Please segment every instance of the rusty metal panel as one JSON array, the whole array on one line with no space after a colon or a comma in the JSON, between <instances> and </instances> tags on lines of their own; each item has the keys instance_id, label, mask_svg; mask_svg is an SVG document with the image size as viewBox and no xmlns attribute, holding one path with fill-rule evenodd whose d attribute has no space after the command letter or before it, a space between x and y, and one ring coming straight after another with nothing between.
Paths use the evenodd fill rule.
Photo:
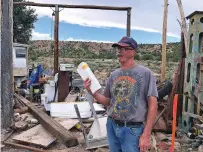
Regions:
<instances>
[{"instance_id":1,"label":"rusty metal panel","mask_svg":"<svg viewBox=\"0 0 203 152\"><path fill-rule=\"evenodd\" d=\"M203 53L203 12L197 13L194 12L193 15L189 16L189 20L190 24L188 37L189 42L189 46L187 51L188 55L185 62L185 69L184 92L183 108L183 112L188 112L194 114L198 114L203 113L202 109L201 111L200 109L200 105L203 104L203 91L202 93L203 88L202 83L203 77L202 73ZM187 132L192 126L192 120L193 118L187 115L183 115L182 120L182 129Z\"/></svg>"},{"instance_id":2,"label":"rusty metal panel","mask_svg":"<svg viewBox=\"0 0 203 152\"><path fill-rule=\"evenodd\" d=\"M70 91L70 83L72 75L72 73L68 71L59 71L58 86L58 100L59 102L63 102L68 95Z\"/></svg>"}]
</instances>

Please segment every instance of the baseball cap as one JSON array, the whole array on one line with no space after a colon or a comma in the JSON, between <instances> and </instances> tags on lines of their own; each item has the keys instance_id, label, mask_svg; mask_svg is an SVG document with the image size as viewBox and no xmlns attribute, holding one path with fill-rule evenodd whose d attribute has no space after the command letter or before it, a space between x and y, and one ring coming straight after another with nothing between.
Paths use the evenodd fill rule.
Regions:
<instances>
[{"instance_id":1,"label":"baseball cap","mask_svg":"<svg viewBox=\"0 0 203 152\"><path fill-rule=\"evenodd\" d=\"M137 48L138 48L138 44L137 43L132 37L125 36L123 37L122 38L118 43L115 43L111 46L114 47L120 46L123 47L133 47L131 48L136 49L136 51L138 51Z\"/></svg>"}]
</instances>

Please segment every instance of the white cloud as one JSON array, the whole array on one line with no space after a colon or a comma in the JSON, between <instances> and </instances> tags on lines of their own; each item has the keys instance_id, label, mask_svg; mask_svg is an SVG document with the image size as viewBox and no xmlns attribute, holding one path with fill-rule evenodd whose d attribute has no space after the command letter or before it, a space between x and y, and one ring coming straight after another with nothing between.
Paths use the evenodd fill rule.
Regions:
<instances>
[{"instance_id":1,"label":"white cloud","mask_svg":"<svg viewBox=\"0 0 203 152\"><path fill-rule=\"evenodd\" d=\"M132 7L131 20L131 29L139 30L144 31L151 32L162 33L163 21L164 0L141 0L140 1L134 0L110 0L112 1L106 0L84 0L86 1L79 0L75 1L71 0L61 0L57 3L66 4L85 5L97 5L120 6L128 6ZM78 24L84 26L103 27L110 28L108 27L126 28L126 21L127 15L126 11L111 11L101 10L79 9L68 9L64 8L60 13L60 21L61 21L73 24ZM177 21L178 18L180 21L180 15L177 4L176 0L169 0L168 12L167 31L167 35L170 36L180 38L180 27ZM202 10L203 6L202 0L182 0L184 11L186 16L190 14L196 10ZM51 8L47 8L35 7L36 11L39 15L39 17L46 16L52 17L52 12ZM56 3L55 0L32 0L33 2L48 3Z\"/></svg>"},{"instance_id":2,"label":"white cloud","mask_svg":"<svg viewBox=\"0 0 203 152\"><path fill-rule=\"evenodd\" d=\"M102 43L100 42L107 43L115 43L111 41L109 41L95 40L90 40L80 39L76 39L69 37L71 38L69 38L64 41L75 41L88 42L95 42Z\"/></svg>"},{"instance_id":3,"label":"white cloud","mask_svg":"<svg viewBox=\"0 0 203 152\"><path fill-rule=\"evenodd\" d=\"M48 34L36 32L33 30L32 33L32 40L50 40L51 39L50 34Z\"/></svg>"}]
</instances>

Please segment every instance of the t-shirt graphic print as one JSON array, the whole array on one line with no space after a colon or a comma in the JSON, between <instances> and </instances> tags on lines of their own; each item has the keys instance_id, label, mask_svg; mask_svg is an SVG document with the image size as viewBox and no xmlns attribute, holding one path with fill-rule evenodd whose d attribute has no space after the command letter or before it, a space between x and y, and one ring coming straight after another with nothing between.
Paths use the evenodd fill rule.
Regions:
<instances>
[{"instance_id":1,"label":"t-shirt graphic print","mask_svg":"<svg viewBox=\"0 0 203 152\"><path fill-rule=\"evenodd\" d=\"M138 104L138 103L140 100L140 91L141 81L140 77L138 73L134 71L126 70L127 71L122 71L122 74L114 79L111 90L113 96L112 101L113 105L112 106L113 109L112 114L114 118L121 120L128 120L130 116L130 114L134 113L134 111L136 111Z\"/></svg>"}]
</instances>

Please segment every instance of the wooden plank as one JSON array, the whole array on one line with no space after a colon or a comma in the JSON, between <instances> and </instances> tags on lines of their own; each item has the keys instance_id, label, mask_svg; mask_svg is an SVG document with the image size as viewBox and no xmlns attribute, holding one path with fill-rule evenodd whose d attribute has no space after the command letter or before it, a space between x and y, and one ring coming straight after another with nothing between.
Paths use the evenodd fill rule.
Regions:
<instances>
[{"instance_id":1,"label":"wooden plank","mask_svg":"<svg viewBox=\"0 0 203 152\"><path fill-rule=\"evenodd\" d=\"M71 91L65 99L65 102L75 102L77 98L77 93L71 93Z\"/></svg>"},{"instance_id":2,"label":"wooden plank","mask_svg":"<svg viewBox=\"0 0 203 152\"><path fill-rule=\"evenodd\" d=\"M79 123L79 120L78 119L74 119L62 118L54 118L54 119L68 130L69 130L75 126L75 125Z\"/></svg>"},{"instance_id":3,"label":"wooden plank","mask_svg":"<svg viewBox=\"0 0 203 152\"><path fill-rule=\"evenodd\" d=\"M36 148L32 147L19 144L16 143L6 142L3 144L16 147L21 149L25 149L38 152L47 152L47 151L39 149L40 148Z\"/></svg>"},{"instance_id":4,"label":"wooden plank","mask_svg":"<svg viewBox=\"0 0 203 152\"><path fill-rule=\"evenodd\" d=\"M25 143L32 144L46 148L56 140L56 138L43 127L42 126L41 124L38 125L28 130L23 132L20 134L13 137L12 139L19 142L23 142Z\"/></svg>"},{"instance_id":5,"label":"wooden plank","mask_svg":"<svg viewBox=\"0 0 203 152\"><path fill-rule=\"evenodd\" d=\"M50 133L40 124L28 130L23 132L20 134L13 137L13 140L20 142L29 143L27 144L32 144L46 148L56 140L56 138ZM68 130L72 128L74 126L79 122L77 119L69 119L63 118L65 119L56 118L55 120L58 122Z\"/></svg>"},{"instance_id":6,"label":"wooden plank","mask_svg":"<svg viewBox=\"0 0 203 152\"><path fill-rule=\"evenodd\" d=\"M36 107L29 101L23 97L17 94L15 94L15 97L22 101L28 108L33 115L38 119L42 126L48 130L51 133L62 141L67 147L71 147L76 146L79 144L77 138L71 135L71 133L65 128L55 120L53 119L41 110Z\"/></svg>"}]
</instances>

